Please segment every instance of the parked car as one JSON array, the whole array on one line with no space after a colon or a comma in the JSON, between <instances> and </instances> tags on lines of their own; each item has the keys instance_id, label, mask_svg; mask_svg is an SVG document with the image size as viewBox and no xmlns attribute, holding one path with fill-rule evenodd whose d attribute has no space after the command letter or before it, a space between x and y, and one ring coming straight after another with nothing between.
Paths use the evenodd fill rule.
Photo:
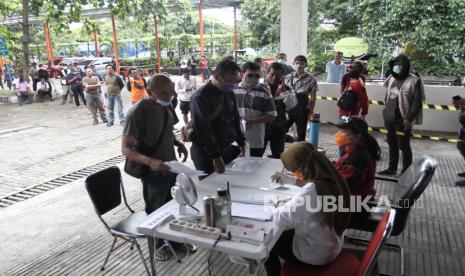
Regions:
<instances>
[{"instance_id":1,"label":"parked car","mask_svg":"<svg viewBox=\"0 0 465 276\"><path fill-rule=\"evenodd\" d=\"M89 66L93 65L95 68L96 72L101 74L104 75L105 75L106 71L105 67L109 64L112 64L113 61L112 58L106 57L102 57L104 58L98 58L86 59L79 62L80 65L83 69L85 66Z\"/></svg>"}]
</instances>

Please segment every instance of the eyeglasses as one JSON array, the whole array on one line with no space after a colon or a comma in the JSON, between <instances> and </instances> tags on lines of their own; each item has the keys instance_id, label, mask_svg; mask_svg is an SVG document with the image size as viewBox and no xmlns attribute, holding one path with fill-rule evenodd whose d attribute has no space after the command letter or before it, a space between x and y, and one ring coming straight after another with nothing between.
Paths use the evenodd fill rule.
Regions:
<instances>
[{"instance_id":1,"label":"eyeglasses","mask_svg":"<svg viewBox=\"0 0 465 276\"><path fill-rule=\"evenodd\" d=\"M260 74L247 74L246 76L250 78L260 78Z\"/></svg>"}]
</instances>

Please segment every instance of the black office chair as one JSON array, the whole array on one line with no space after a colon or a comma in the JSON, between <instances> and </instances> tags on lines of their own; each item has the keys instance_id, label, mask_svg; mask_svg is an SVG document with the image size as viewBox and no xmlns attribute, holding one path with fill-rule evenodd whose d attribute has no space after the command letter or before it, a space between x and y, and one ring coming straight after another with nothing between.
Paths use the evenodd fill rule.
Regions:
<instances>
[{"instance_id":1,"label":"black office chair","mask_svg":"<svg viewBox=\"0 0 465 276\"><path fill-rule=\"evenodd\" d=\"M390 178L376 177L376 179L386 181L395 182L393 197L392 201L390 202L391 206L396 212L391 236L399 236L404 230L408 220L409 213L416 200L420 197L430 182L433 176L437 166L437 160L429 156L423 156L409 167L398 180ZM375 208L365 216L355 216L351 222L350 228L363 231L374 232L386 209L382 208ZM398 245L390 243L386 243L384 247L396 250L400 252L401 275L404 275L404 255L403 248ZM346 237L350 240L366 243L368 240L354 237Z\"/></svg>"},{"instance_id":2,"label":"black office chair","mask_svg":"<svg viewBox=\"0 0 465 276\"><path fill-rule=\"evenodd\" d=\"M147 265L139 244L136 238L145 238L145 235L138 233L136 228L146 217L146 212L134 212L128 205L121 177L120 169L114 166L95 173L87 177L85 183L87 191L90 197L97 215L104 225L106 229L114 238L109 252L101 269L103 271L111 253L119 248L127 242L131 242L131 250L136 246L148 275L150 275L149 269ZM109 226L103 218L103 215L121 205L121 194L125 205L131 214L113 226ZM115 248L118 237L125 241Z\"/></svg>"}]
</instances>

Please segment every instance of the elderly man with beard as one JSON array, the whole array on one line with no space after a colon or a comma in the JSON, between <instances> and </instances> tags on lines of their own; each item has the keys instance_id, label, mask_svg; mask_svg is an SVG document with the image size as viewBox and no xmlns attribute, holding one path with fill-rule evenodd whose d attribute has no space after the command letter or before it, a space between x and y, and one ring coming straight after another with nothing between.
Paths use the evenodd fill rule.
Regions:
<instances>
[{"instance_id":1,"label":"elderly man with beard","mask_svg":"<svg viewBox=\"0 0 465 276\"><path fill-rule=\"evenodd\" d=\"M387 169L379 172L379 174L386 175L393 175L397 174L399 155L399 148L402 153L402 173L406 171L412 162L412 152L410 142L411 131L414 124L422 124L422 105L424 98L424 87L420 78L416 75L410 73L410 62L407 56L401 54L389 62L391 74L386 80L384 84L386 88L385 107L383 111L383 115L385 126L388 132L387 137L387 142L389 146L389 164ZM404 134L398 136L395 132L401 132Z\"/></svg>"}]
</instances>

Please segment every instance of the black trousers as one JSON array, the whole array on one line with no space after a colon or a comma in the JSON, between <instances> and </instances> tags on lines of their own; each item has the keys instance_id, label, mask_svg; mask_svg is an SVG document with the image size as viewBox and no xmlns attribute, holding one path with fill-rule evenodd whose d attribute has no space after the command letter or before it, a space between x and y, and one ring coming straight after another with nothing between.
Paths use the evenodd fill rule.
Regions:
<instances>
[{"instance_id":1,"label":"black trousers","mask_svg":"<svg viewBox=\"0 0 465 276\"><path fill-rule=\"evenodd\" d=\"M79 97L85 106L86 104L87 106L86 100L84 96L83 90L82 86L79 86L72 89L72 90L74 97L76 106L80 106L80 104Z\"/></svg>"},{"instance_id":2,"label":"black trousers","mask_svg":"<svg viewBox=\"0 0 465 276\"><path fill-rule=\"evenodd\" d=\"M37 79L33 79L33 91L37 91L37 83L41 80Z\"/></svg>"},{"instance_id":3,"label":"black trousers","mask_svg":"<svg viewBox=\"0 0 465 276\"><path fill-rule=\"evenodd\" d=\"M270 142L270 146L272 154L272 158L279 159L282 152L284 152L285 144L286 129L279 127L275 126L272 124L273 125L268 125L266 126L265 137L265 148L267 147L268 141Z\"/></svg>"},{"instance_id":4,"label":"black trousers","mask_svg":"<svg viewBox=\"0 0 465 276\"><path fill-rule=\"evenodd\" d=\"M402 174L412 163L412 152L410 143L411 135L411 130L405 131L403 129L403 122L389 123L385 122L385 126L388 132L387 135L387 142L389 146L389 163L388 168L391 170L397 171L399 159L399 150L402 151ZM396 132L403 132L405 135L397 135Z\"/></svg>"},{"instance_id":5,"label":"black trousers","mask_svg":"<svg viewBox=\"0 0 465 276\"><path fill-rule=\"evenodd\" d=\"M305 108L305 113L303 114L296 114L292 113L292 112L287 115L289 115L288 126L288 130L295 123L297 130L298 141L305 141L307 130L308 120L309 110ZM303 109L302 112L304 112Z\"/></svg>"},{"instance_id":6,"label":"black trousers","mask_svg":"<svg viewBox=\"0 0 465 276\"><path fill-rule=\"evenodd\" d=\"M298 264L302 264L302 262L296 258L292 250L292 246L294 234L294 230L290 230L282 232L283 233L274 246L269 254L269 258L265 261L264 265L268 276L281 276L281 267L280 258L290 263Z\"/></svg>"},{"instance_id":7,"label":"black trousers","mask_svg":"<svg viewBox=\"0 0 465 276\"><path fill-rule=\"evenodd\" d=\"M49 100L52 100L53 99L51 91L47 91L49 90L41 92L39 90L38 95L40 100L42 100L47 99L47 95Z\"/></svg>"}]
</instances>

